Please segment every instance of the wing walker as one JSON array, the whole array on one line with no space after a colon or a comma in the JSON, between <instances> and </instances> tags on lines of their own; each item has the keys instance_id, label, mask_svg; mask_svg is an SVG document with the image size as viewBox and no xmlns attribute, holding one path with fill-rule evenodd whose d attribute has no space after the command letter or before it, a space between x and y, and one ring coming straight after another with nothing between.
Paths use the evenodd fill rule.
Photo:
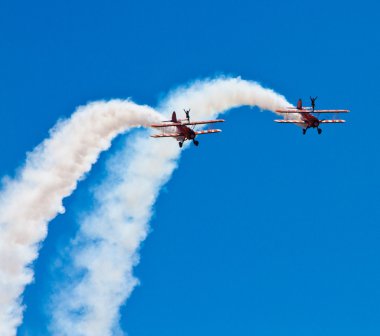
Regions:
<instances>
[{"instance_id":1,"label":"wing walker","mask_svg":"<svg viewBox=\"0 0 380 336\"><path fill-rule=\"evenodd\" d=\"M171 120L163 121L161 123L149 125L153 128L158 129L162 132L159 134L151 135L151 137L156 138L170 137L175 138L178 142L181 148L186 140L193 141L195 146L199 146L199 141L195 139L198 135L205 134L220 133L221 129L209 129L196 131L195 128L198 125L204 125L224 122L224 120L220 119L197 121L191 121L190 118L190 110L184 110L186 118L184 119L178 119L175 110L172 114ZM350 110L338 109L319 110L315 109L315 104L318 97L310 97L311 103L311 107L302 107L302 99L299 99L296 107L290 107L283 109L278 109L274 112L284 115L284 119L276 120L274 122L281 123L295 124L301 127L304 136L309 128L316 128L319 135L323 132L319 125L326 123L345 123L345 120L339 119L319 119L319 115L328 113L333 114L348 113Z\"/></svg>"}]
</instances>

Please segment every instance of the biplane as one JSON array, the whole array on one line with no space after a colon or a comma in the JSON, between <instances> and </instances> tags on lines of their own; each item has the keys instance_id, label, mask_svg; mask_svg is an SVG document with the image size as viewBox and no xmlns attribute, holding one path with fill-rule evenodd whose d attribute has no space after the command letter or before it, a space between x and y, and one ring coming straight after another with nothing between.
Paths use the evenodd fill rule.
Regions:
<instances>
[{"instance_id":1,"label":"biplane","mask_svg":"<svg viewBox=\"0 0 380 336\"><path fill-rule=\"evenodd\" d=\"M196 125L200 125L207 124L225 122L221 119L214 120L196 121L190 121L190 110L184 110L186 115L186 119L177 119L176 113L177 112L173 111L171 120L161 122L163 123L149 125L153 128L156 128L162 130L162 134L151 135L151 137L155 138L170 137L175 138L179 143L179 147L182 147L184 142L187 140L192 140L195 146L199 146L199 142L195 138L199 135L204 134L208 134L221 132L221 129L212 129L195 131L194 129Z\"/></svg>"},{"instance_id":2,"label":"biplane","mask_svg":"<svg viewBox=\"0 0 380 336\"><path fill-rule=\"evenodd\" d=\"M324 123L345 123L345 120L339 119L319 119L319 113L330 113L335 114L344 113L348 113L350 110L315 110L315 102L317 98L310 97L312 107L303 107L301 99L298 100L297 107L289 107L285 109L279 109L275 111L278 113L284 114L284 119L279 120L275 120L275 122L282 123L291 123L296 124L302 127L303 133L304 135L309 128L317 128L318 134L322 134L322 130L319 126ZM290 119L289 115L293 115L296 114L296 116ZM318 117L312 115L317 113Z\"/></svg>"}]
</instances>

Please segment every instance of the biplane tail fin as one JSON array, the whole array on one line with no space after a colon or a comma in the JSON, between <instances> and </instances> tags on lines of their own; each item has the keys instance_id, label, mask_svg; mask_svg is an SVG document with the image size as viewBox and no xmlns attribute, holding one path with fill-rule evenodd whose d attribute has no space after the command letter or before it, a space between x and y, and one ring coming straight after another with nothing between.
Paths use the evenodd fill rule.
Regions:
<instances>
[{"instance_id":1,"label":"biplane tail fin","mask_svg":"<svg viewBox=\"0 0 380 336\"><path fill-rule=\"evenodd\" d=\"M172 117L171 121L173 122L177 122L176 112L174 111L173 110Z\"/></svg>"}]
</instances>

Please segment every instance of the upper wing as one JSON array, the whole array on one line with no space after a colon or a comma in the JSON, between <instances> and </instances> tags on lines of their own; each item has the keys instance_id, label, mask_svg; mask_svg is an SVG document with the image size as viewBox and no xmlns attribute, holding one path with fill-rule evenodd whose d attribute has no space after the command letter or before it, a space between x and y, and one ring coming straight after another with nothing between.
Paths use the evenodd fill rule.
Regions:
<instances>
[{"instance_id":1,"label":"upper wing","mask_svg":"<svg viewBox=\"0 0 380 336\"><path fill-rule=\"evenodd\" d=\"M205 134L214 133L223 132L219 129L211 129L207 130L197 131L195 133L196 135Z\"/></svg>"},{"instance_id":2,"label":"upper wing","mask_svg":"<svg viewBox=\"0 0 380 336\"><path fill-rule=\"evenodd\" d=\"M275 110L275 112L282 113L310 113L311 111L307 109L302 109L302 110L295 108L288 108L286 109L279 109Z\"/></svg>"},{"instance_id":3,"label":"upper wing","mask_svg":"<svg viewBox=\"0 0 380 336\"><path fill-rule=\"evenodd\" d=\"M279 120L273 120L276 122L281 123L285 123L302 124L306 124L305 122L298 120L290 120L283 119ZM323 123L344 123L347 121L338 119L334 119L332 120L321 120L318 122Z\"/></svg>"},{"instance_id":4,"label":"upper wing","mask_svg":"<svg viewBox=\"0 0 380 336\"><path fill-rule=\"evenodd\" d=\"M156 124L151 124L150 127L156 128L165 127L178 126L183 125L182 123L178 122L162 122L164 123Z\"/></svg>"},{"instance_id":5,"label":"upper wing","mask_svg":"<svg viewBox=\"0 0 380 336\"><path fill-rule=\"evenodd\" d=\"M218 119L216 120L209 120L203 121L187 122L186 122L181 125L194 125L205 124L218 123L226 121L222 119Z\"/></svg>"},{"instance_id":6,"label":"upper wing","mask_svg":"<svg viewBox=\"0 0 380 336\"><path fill-rule=\"evenodd\" d=\"M337 109L339 110L317 110L311 111L314 113L347 113L351 111L347 110L341 110Z\"/></svg>"},{"instance_id":7,"label":"upper wing","mask_svg":"<svg viewBox=\"0 0 380 336\"><path fill-rule=\"evenodd\" d=\"M304 109L300 110L294 109L279 109L275 111L279 113L301 113L299 114L306 113L343 113L347 113L350 111L348 110L318 110Z\"/></svg>"},{"instance_id":8,"label":"upper wing","mask_svg":"<svg viewBox=\"0 0 380 336\"><path fill-rule=\"evenodd\" d=\"M163 134L152 135L150 136L154 138L167 137L176 137L174 138L179 137L184 135L180 133L161 133Z\"/></svg>"}]
</instances>

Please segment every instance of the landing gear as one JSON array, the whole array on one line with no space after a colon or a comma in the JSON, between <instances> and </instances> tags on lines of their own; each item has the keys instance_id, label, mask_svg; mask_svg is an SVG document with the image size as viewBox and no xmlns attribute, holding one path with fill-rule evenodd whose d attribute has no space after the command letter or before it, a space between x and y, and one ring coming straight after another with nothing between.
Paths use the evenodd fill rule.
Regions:
<instances>
[{"instance_id":1,"label":"landing gear","mask_svg":"<svg viewBox=\"0 0 380 336\"><path fill-rule=\"evenodd\" d=\"M198 146L199 145L199 141L198 141L194 139L193 142L195 146Z\"/></svg>"},{"instance_id":2,"label":"landing gear","mask_svg":"<svg viewBox=\"0 0 380 336\"><path fill-rule=\"evenodd\" d=\"M318 128L317 130L319 135L320 134L322 133L322 129Z\"/></svg>"},{"instance_id":3,"label":"landing gear","mask_svg":"<svg viewBox=\"0 0 380 336\"><path fill-rule=\"evenodd\" d=\"M303 135L305 135L307 130L308 129L302 129Z\"/></svg>"},{"instance_id":4,"label":"landing gear","mask_svg":"<svg viewBox=\"0 0 380 336\"><path fill-rule=\"evenodd\" d=\"M179 142L179 147L182 148L183 144L183 142Z\"/></svg>"}]
</instances>

